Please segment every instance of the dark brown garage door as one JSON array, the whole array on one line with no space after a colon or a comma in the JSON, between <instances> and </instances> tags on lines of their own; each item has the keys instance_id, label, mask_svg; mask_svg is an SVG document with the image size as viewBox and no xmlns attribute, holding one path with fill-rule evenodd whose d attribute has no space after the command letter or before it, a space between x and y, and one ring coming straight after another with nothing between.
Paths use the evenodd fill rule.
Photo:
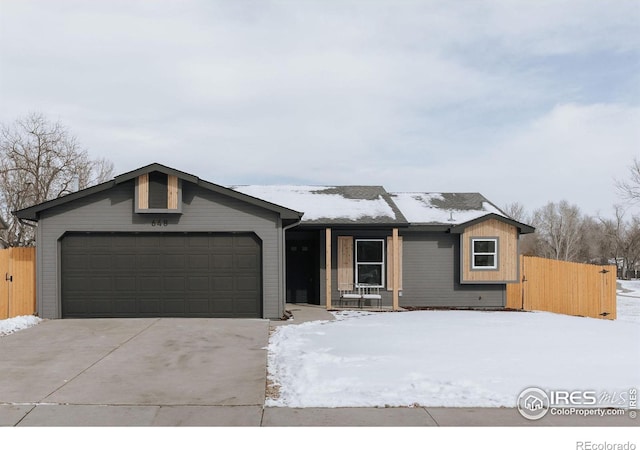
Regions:
<instances>
[{"instance_id":1,"label":"dark brown garage door","mask_svg":"<svg viewBox=\"0 0 640 450\"><path fill-rule=\"evenodd\" d=\"M250 317L262 317L261 264L261 243L254 234L163 233L134 234L113 233L76 233L65 235L62 241L62 316L66 318L111 317Z\"/></svg>"}]
</instances>

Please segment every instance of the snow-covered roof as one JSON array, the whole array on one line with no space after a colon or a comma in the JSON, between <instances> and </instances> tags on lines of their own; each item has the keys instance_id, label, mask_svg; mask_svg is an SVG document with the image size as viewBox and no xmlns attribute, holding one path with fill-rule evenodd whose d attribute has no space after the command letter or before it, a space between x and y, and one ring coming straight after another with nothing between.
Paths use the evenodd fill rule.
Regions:
<instances>
[{"instance_id":1,"label":"snow-covered roof","mask_svg":"<svg viewBox=\"0 0 640 450\"><path fill-rule=\"evenodd\" d=\"M246 186L232 186L231 189L288 208L305 213L301 222L309 224L347 224L351 223L366 224L390 224L435 225L458 226L490 214L507 217L503 212L479 193L428 193L420 192L388 193L382 186L311 186L289 185L248 185Z\"/></svg>"},{"instance_id":2,"label":"snow-covered roof","mask_svg":"<svg viewBox=\"0 0 640 450\"><path fill-rule=\"evenodd\" d=\"M427 193L408 192L404 193L390 193L391 198L410 224L424 224L431 225L435 224L458 225L468 222L489 214L495 214L506 217L504 213L497 208L479 193Z\"/></svg>"},{"instance_id":3,"label":"snow-covered roof","mask_svg":"<svg viewBox=\"0 0 640 450\"><path fill-rule=\"evenodd\" d=\"M381 186L308 186L286 185L247 185L245 186L232 186L231 189L294 210L304 212L302 223L357 223L361 224L392 223L405 222L404 218L394 205L389 199L389 195Z\"/></svg>"}]
</instances>

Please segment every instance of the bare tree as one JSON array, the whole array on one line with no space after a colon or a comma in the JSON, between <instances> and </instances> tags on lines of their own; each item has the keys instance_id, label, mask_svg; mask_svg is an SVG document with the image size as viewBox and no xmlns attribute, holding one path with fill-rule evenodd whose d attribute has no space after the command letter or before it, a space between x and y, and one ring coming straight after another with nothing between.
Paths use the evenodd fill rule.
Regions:
<instances>
[{"instance_id":1,"label":"bare tree","mask_svg":"<svg viewBox=\"0 0 640 450\"><path fill-rule=\"evenodd\" d=\"M519 246L518 246L520 254L532 256L540 256L538 250L540 247L539 239L537 233L520 235L519 240ZM529 224L533 223L532 217L526 210L523 204L517 202L513 202L505 205L502 209L505 214L515 220L522 223Z\"/></svg>"},{"instance_id":2,"label":"bare tree","mask_svg":"<svg viewBox=\"0 0 640 450\"><path fill-rule=\"evenodd\" d=\"M508 216L517 221L522 223L526 223L529 219L525 209L524 205L518 202L513 202L505 205L502 209Z\"/></svg>"},{"instance_id":3,"label":"bare tree","mask_svg":"<svg viewBox=\"0 0 640 450\"><path fill-rule=\"evenodd\" d=\"M632 202L640 202L640 158L634 158L633 164L629 168L629 178L630 179L616 182L616 185L620 193L623 198Z\"/></svg>"},{"instance_id":4,"label":"bare tree","mask_svg":"<svg viewBox=\"0 0 640 450\"><path fill-rule=\"evenodd\" d=\"M601 244L602 252L615 261L622 278L626 278L630 271L635 270L640 262L640 218L634 216L629 220L624 220L625 212L619 205L615 205L615 218L611 219L600 219L602 226Z\"/></svg>"},{"instance_id":5,"label":"bare tree","mask_svg":"<svg viewBox=\"0 0 640 450\"><path fill-rule=\"evenodd\" d=\"M5 246L24 246L33 245L35 237L33 228L22 223L10 213L14 211L68 194L72 192L106 180L112 176L113 164L105 159L91 159L86 150L82 149L77 141L61 123L48 121L42 114L32 113L17 120L10 126L1 125L0 130L0 213L9 227L0 236L0 242Z\"/></svg>"},{"instance_id":6,"label":"bare tree","mask_svg":"<svg viewBox=\"0 0 640 450\"><path fill-rule=\"evenodd\" d=\"M563 200L557 204L551 202L534 212L533 217L533 225L536 226L536 232L538 236L538 245L537 252L539 256L543 256L548 258L569 261L575 261L579 259L581 248L581 242L583 230L582 224L583 220L582 215L578 207Z\"/></svg>"}]
</instances>

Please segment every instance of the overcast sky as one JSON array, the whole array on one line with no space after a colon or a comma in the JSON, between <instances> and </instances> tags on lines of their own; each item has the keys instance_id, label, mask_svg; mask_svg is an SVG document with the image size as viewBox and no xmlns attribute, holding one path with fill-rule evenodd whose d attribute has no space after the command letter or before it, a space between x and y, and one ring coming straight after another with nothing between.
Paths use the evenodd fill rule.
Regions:
<instances>
[{"instance_id":1,"label":"overcast sky","mask_svg":"<svg viewBox=\"0 0 640 450\"><path fill-rule=\"evenodd\" d=\"M613 180L626 177L634 157L640 157L640 0L503 1L265 1L222 0L182 1L52 1L0 0L0 122L8 123L33 110L64 123L92 155L112 159L117 175L156 161L220 184L380 184L390 191L481 192L499 206L518 201L531 211L550 201L569 200L587 213L608 215L618 198Z\"/></svg>"}]
</instances>

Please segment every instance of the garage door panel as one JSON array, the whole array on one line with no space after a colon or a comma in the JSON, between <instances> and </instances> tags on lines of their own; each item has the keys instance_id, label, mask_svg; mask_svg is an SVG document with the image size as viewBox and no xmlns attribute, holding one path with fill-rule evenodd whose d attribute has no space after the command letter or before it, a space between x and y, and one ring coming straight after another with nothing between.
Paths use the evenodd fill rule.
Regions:
<instances>
[{"instance_id":1,"label":"garage door panel","mask_svg":"<svg viewBox=\"0 0 640 450\"><path fill-rule=\"evenodd\" d=\"M76 255L74 254L67 257L65 262L67 266L72 269L83 269L88 265L89 255L83 254Z\"/></svg>"},{"instance_id":2,"label":"garage door panel","mask_svg":"<svg viewBox=\"0 0 640 450\"><path fill-rule=\"evenodd\" d=\"M137 303L139 312L143 314L147 313L148 314L161 314L161 304L160 300L156 299L139 299Z\"/></svg>"},{"instance_id":3,"label":"garage door panel","mask_svg":"<svg viewBox=\"0 0 640 450\"><path fill-rule=\"evenodd\" d=\"M153 270L160 270L161 266L160 254L143 254L136 256L136 271Z\"/></svg>"},{"instance_id":4,"label":"garage door panel","mask_svg":"<svg viewBox=\"0 0 640 450\"><path fill-rule=\"evenodd\" d=\"M259 281L256 277L238 276L235 280L234 286L237 291L242 292L255 292L255 290L259 288Z\"/></svg>"},{"instance_id":5,"label":"garage door panel","mask_svg":"<svg viewBox=\"0 0 640 450\"><path fill-rule=\"evenodd\" d=\"M201 293L209 293L209 277L205 275L203 276L189 276L187 279L187 288L190 296L194 294Z\"/></svg>"},{"instance_id":6,"label":"garage door panel","mask_svg":"<svg viewBox=\"0 0 640 450\"><path fill-rule=\"evenodd\" d=\"M197 315L201 315L206 316L209 312L210 308L209 307L209 299L201 299L199 300L188 300L185 305L187 313Z\"/></svg>"},{"instance_id":7,"label":"garage door panel","mask_svg":"<svg viewBox=\"0 0 640 450\"><path fill-rule=\"evenodd\" d=\"M66 235L62 240L62 317L261 317L262 300L261 275L261 243L254 235L198 233L159 233L144 234L98 234L83 233Z\"/></svg>"},{"instance_id":8,"label":"garage door panel","mask_svg":"<svg viewBox=\"0 0 640 450\"><path fill-rule=\"evenodd\" d=\"M109 295L112 291L113 285L111 277L105 276L92 276L90 279L90 283L88 287L87 291L93 291L99 294L103 293Z\"/></svg>"},{"instance_id":9,"label":"garage door panel","mask_svg":"<svg viewBox=\"0 0 640 450\"><path fill-rule=\"evenodd\" d=\"M89 290L89 279L82 277L69 276L65 276L62 281L67 287L69 291L76 293L77 292L84 292Z\"/></svg>"},{"instance_id":10,"label":"garage door panel","mask_svg":"<svg viewBox=\"0 0 640 450\"><path fill-rule=\"evenodd\" d=\"M180 292L185 292L185 285L186 285L184 276L169 276L163 278L163 288L165 292L171 292L175 291Z\"/></svg>"},{"instance_id":11,"label":"garage door panel","mask_svg":"<svg viewBox=\"0 0 640 450\"><path fill-rule=\"evenodd\" d=\"M114 260L114 265L113 269L117 271L126 271L135 270L136 266L136 258L135 254L116 254L113 256Z\"/></svg>"},{"instance_id":12,"label":"garage door panel","mask_svg":"<svg viewBox=\"0 0 640 450\"><path fill-rule=\"evenodd\" d=\"M212 267L213 271L222 270L232 270L234 266L233 255L231 254L217 254L212 257L213 261Z\"/></svg>"},{"instance_id":13,"label":"garage door panel","mask_svg":"<svg viewBox=\"0 0 640 450\"><path fill-rule=\"evenodd\" d=\"M164 314L173 315L178 315L182 316L185 312L185 300L166 300L161 302Z\"/></svg>"},{"instance_id":14,"label":"garage door panel","mask_svg":"<svg viewBox=\"0 0 640 450\"><path fill-rule=\"evenodd\" d=\"M255 271L259 265L257 255L253 254L249 255L235 255L235 268L240 269L247 269L251 271Z\"/></svg>"},{"instance_id":15,"label":"garage door panel","mask_svg":"<svg viewBox=\"0 0 640 450\"><path fill-rule=\"evenodd\" d=\"M142 235L135 235L135 240L136 240L135 244L136 248L143 248L152 251L155 249L159 250L162 244L160 234L146 234Z\"/></svg>"},{"instance_id":16,"label":"garage door panel","mask_svg":"<svg viewBox=\"0 0 640 450\"><path fill-rule=\"evenodd\" d=\"M223 248L232 249L234 246L234 236L229 235L227 236L215 236L210 242L211 247L220 250L225 249ZM236 241L237 243L237 236Z\"/></svg>"},{"instance_id":17,"label":"garage door panel","mask_svg":"<svg viewBox=\"0 0 640 450\"><path fill-rule=\"evenodd\" d=\"M91 254L90 257L90 267L93 269L109 269L112 265L112 254Z\"/></svg>"},{"instance_id":18,"label":"garage door panel","mask_svg":"<svg viewBox=\"0 0 640 450\"><path fill-rule=\"evenodd\" d=\"M162 257L162 261L164 262L164 268L178 270L183 271L187 268L186 265L186 259L184 254L167 254Z\"/></svg>"},{"instance_id":19,"label":"garage door panel","mask_svg":"<svg viewBox=\"0 0 640 450\"><path fill-rule=\"evenodd\" d=\"M132 276L114 276L114 290L120 293L130 291L136 291L136 277Z\"/></svg>"},{"instance_id":20,"label":"garage door panel","mask_svg":"<svg viewBox=\"0 0 640 450\"><path fill-rule=\"evenodd\" d=\"M162 278L159 276L147 276L143 275L138 277L137 287L140 293L147 292L145 293L161 291L162 287Z\"/></svg>"},{"instance_id":21,"label":"garage door panel","mask_svg":"<svg viewBox=\"0 0 640 450\"><path fill-rule=\"evenodd\" d=\"M113 301L113 311L114 315L126 315L135 314L137 310L136 298L121 298Z\"/></svg>"},{"instance_id":22,"label":"garage door panel","mask_svg":"<svg viewBox=\"0 0 640 450\"><path fill-rule=\"evenodd\" d=\"M185 245L185 239L184 235L166 235L163 239L162 244L165 248L170 249L176 249L181 252Z\"/></svg>"},{"instance_id":23,"label":"garage door panel","mask_svg":"<svg viewBox=\"0 0 640 450\"><path fill-rule=\"evenodd\" d=\"M79 314L83 315L88 313L88 306L89 304L85 301L75 300L68 300L65 305L68 313L71 314Z\"/></svg>"},{"instance_id":24,"label":"garage door panel","mask_svg":"<svg viewBox=\"0 0 640 450\"><path fill-rule=\"evenodd\" d=\"M192 271L196 270L201 271L208 271L210 266L209 267L209 262L210 258L208 254L204 254L198 255L191 254L187 256L187 267Z\"/></svg>"}]
</instances>

